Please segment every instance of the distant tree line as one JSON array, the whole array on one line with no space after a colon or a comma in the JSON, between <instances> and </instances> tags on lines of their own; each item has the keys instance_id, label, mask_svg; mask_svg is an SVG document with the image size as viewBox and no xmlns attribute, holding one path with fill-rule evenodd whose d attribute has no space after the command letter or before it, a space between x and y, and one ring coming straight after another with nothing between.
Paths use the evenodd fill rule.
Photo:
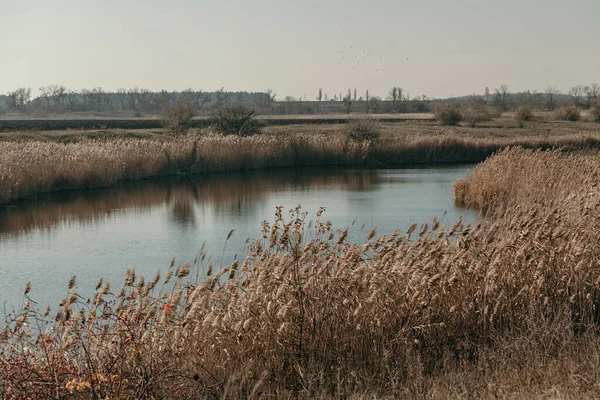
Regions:
<instances>
[{"instance_id":1,"label":"distant tree line","mask_svg":"<svg viewBox=\"0 0 600 400\"><path fill-rule=\"evenodd\" d=\"M201 90L187 89L183 91L171 91L163 90L155 92L146 89L132 88L128 89L122 88L112 91L107 91L99 87L77 91L68 89L61 85L40 86L38 97L31 97L31 88L19 88L0 97L0 106L4 111L15 112L54 113L72 113L83 112L104 113L127 112L131 114L161 114L179 103L190 104L198 111L215 109L225 103L236 102L253 103L260 107L268 107L274 99L271 91L261 92L228 92L223 89L213 92L205 92Z\"/></svg>"},{"instance_id":2,"label":"distant tree line","mask_svg":"<svg viewBox=\"0 0 600 400\"><path fill-rule=\"evenodd\" d=\"M287 96L277 102L276 94L269 90L262 92L229 92L222 89L212 92L205 92L201 90L187 89L179 92L163 90L156 92L145 89L133 88L108 91L99 87L74 91L60 85L50 85L39 88L39 95L32 98L31 89L22 87L0 96L0 112L16 112L40 114L63 113L100 113L138 116L145 115L161 115L176 104L183 103L191 105L199 115L208 114L213 110L227 103L244 103L250 105L260 114L305 114L342 113L411 113L430 112L436 104L445 102L462 103L472 102L474 96L487 106L495 107L502 111L516 110L523 105L535 110L546 110L551 111L558 107L569 105L582 109L588 109L600 98L600 84L572 86L567 93L563 93L553 86L549 86L543 91L528 90L515 93L511 92L506 84L490 90L487 86L483 95L471 95L447 99L437 99L424 95L412 96L400 86L394 86L390 88L386 98L370 95L368 88L364 93L359 93L357 89L348 89L346 93L334 93L332 97L320 87L314 100L306 100L306 94L297 97Z\"/></svg>"}]
</instances>

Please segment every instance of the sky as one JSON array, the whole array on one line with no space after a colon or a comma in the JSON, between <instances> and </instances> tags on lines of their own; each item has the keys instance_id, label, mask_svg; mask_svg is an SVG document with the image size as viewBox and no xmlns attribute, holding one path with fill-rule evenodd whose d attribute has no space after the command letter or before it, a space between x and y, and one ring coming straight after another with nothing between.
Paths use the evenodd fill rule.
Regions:
<instances>
[{"instance_id":1,"label":"sky","mask_svg":"<svg viewBox=\"0 0 600 400\"><path fill-rule=\"evenodd\" d=\"M412 96L447 97L483 93L486 86L491 90L505 83L511 91L542 90L552 85L565 92L572 86L600 83L600 0L370 0L295 0L169 0L0 0L0 94L21 87L31 87L34 95L41 86L60 84L75 90L96 87L112 90L136 87L154 90L182 90L189 87L210 92L224 87L228 91L261 91L272 89L280 100L286 96L315 98L320 87L330 96L356 88L361 95L368 89L371 95L386 96L391 87L399 86Z\"/></svg>"}]
</instances>

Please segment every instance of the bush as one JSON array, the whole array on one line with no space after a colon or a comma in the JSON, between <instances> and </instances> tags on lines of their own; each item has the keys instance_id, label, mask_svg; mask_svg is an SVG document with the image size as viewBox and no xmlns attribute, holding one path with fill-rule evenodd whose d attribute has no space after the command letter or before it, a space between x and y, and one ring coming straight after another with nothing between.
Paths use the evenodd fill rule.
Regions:
<instances>
[{"instance_id":1,"label":"bush","mask_svg":"<svg viewBox=\"0 0 600 400\"><path fill-rule=\"evenodd\" d=\"M600 122L600 101L597 100L592 103L590 109L590 117L593 122Z\"/></svg>"},{"instance_id":2,"label":"bush","mask_svg":"<svg viewBox=\"0 0 600 400\"><path fill-rule=\"evenodd\" d=\"M490 121L492 118L493 111L487 106L484 99L480 97L474 96L462 110L462 115L464 119L471 127L475 127L477 123L481 122Z\"/></svg>"},{"instance_id":3,"label":"bush","mask_svg":"<svg viewBox=\"0 0 600 400\"><path fill-rule=\"evenodd\" d=\"M458 125L463 119L462 115L458 106L452 103L445 103L436 106L434 110L434 115L439 123L442 125L448 125L452 126L454 125Z\"/></svg>"},{"instance_id":4,"label":"bush","mask_svg":"<svg viewBox=\"0 0 600 400\"><path fill-rule=\"evenodd\" d=\"M256 118L256 111L253 109L241 103L237 103L233 104L227 104L214 110L213 115L213 125L218 132L226 135L249 136L260 133L260 125Z\"/></svg>"},{"instance_id":5,"label":"bush","mask_svg":"<svg viewBox=\"0 0 600 400\"><path fill-rule=\"evenodd\" d=\"M563 108L556 109L553 114L555 119L565 121L577 121L580 119L581 115L579 110L575 107L561 107Z\"/></svg>"},{"instance_id":6,"label":"bush","mask_svg":"<svg viewBox=\"0 0 600 400\"><path fill-rule=\"evenodd\" d=\"M195 108L189 103L179 103L171 108L164 114L163 119L163 123L164 127L176 134L180 134L186 132L190 126L190 124L196 112Z\"/></svg>"},{"instance_id":7,"label":"bush","mask_svg":"<svg viewBox=\"0 0 600 400\"><path fill-rule=\"evenodd\" d=\"M530 107L524 105L519 107L514 117L517 122L531 121L534 117L533 113Z\"/></svg>"},{"instance_id":8,"label":"bush","mask_svg":"<svg viewBox=\"0 0 600 400\"><path fill-rule=\"evenodd\" d=\"M367 118L362 119L354 120L349 123L347 130L347 139L357 143L371 142L375 142L379 140L380 136L380 129L379 125L375 120Z\"/></svg>"}]
</instances>

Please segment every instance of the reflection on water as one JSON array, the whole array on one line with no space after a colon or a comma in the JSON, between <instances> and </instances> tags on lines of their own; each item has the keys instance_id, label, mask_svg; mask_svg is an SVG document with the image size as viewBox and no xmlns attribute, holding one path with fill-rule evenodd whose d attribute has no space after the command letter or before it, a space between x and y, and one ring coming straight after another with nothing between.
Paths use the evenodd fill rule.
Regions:
<instances>
[{"instance_id":1,"label":"reflection on water","mask_svg":"<svg viewBox=\"0 0 600 400\"><path fill-rule=\"evenodd\" d=\"M0 238L38 229L49 229L58 223L72 222L92 224L96 221L127 209L150 209L155 206L167 204L169 209L169 219L184 226L194 225L196 221L194 213L196 204L210 204L217 214L245 215L254 213L269 192L288 190L305 191L323 189L354 192L371 191L374 185L382 182L382 178L376 171L322 168L301 169L303 170L288 169L207 175L198 177L174 178L128 183L118 187L98 190L74 191L49 194L35 199L22 201L8 207L0 208ZM410 182L418 183L420 178L400 179L394 183Z\"/></svg>"},{"instance_id":2,"label":"reflection on water","mask_svg":"<svg viewBox=\"0 0 600 400\"><path fill-rule=\"evenodd\" d=\"M466 167L390 170L361 170L324 168L288 169L207 175L193 178L166 179L126 184L116 188L51 194L0 209L0 301L9 300L17 305L21 298L20 294L28 279L33 283L32 297L44 303L57 304L70 276L77 275L82 293L90 293L96 281L103 276L118 286L128 265L135 267L140 274L151 276L159 268L164 271L175 256L178 263L192 261L203 243L216 264L229 263L236 253L243 255L246 239L258 236L262 220L272 220L276 206L281 205L289 209L300 203L312 216L322 205L328 209L323 217L332 221L335 227L342 228L355 223L350 237L357 241L376 225L381 233L390 232L397 228L405 229L415 222L426 222L447 212L444 222L451 223L464 213L466 219L475 219L475 213L455 207L451 191L452 182L465 175ZM230 229L237 229L232 238L225 244L225 239Z\"/></svg>"}]
</instances>

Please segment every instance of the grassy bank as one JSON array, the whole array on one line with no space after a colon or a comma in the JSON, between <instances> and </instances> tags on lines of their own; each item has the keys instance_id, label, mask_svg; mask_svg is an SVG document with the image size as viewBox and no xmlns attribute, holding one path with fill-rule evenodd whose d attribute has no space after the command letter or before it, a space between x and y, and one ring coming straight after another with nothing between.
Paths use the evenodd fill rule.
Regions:
<instances>
[{"instance_id":1,"label":"grassy bank","mask_svg":"<svg viewBox=\"0 0 600 400\"><path fill-rule=\"evenodd\" d=\"M0 393L3 397L58 398L161 398L179 396L187 398L512 398L533 397L590 398L599 397L600 338L597 333L600 299L600 243L597 236L600 226L600 163L597 157L512 148L490 158L461 183L460 199L483 206L488 214L475 226L464 226L460 220L447 230L436 222L384 236L371 232L363 244L347 243L345 230L336 231L320 212L312 225L299 207L286 215L278 209L273 223L263 225L262 234L253 243L246 257L219 272L202 263L202 257L193 266L172 267L166 274L144 279L129 269L120 290L99 281L94 299L80 299L74 277L69 283L65 299L57 309L46 312L28 299L37 288L25 288L25 309L9 316L10 327L0 334ZM533 180L517 173L526 167ZM204 279L191 278L199 267Z\"/></svg>"},{"instance_id":2,"label":"grassy bank","mask_svg":"<svg viewBox=\"0 0 600 400\"><path fill-rule=\"evenodd\" d=\"M499 123L507 126L447 129L425 122L402 125L383 123L381 139L376 142L347 141L344 126L321 126L269 127L263 135L248 138L218 136L207 131L193 131L185 137L172 137L160 131L97 131L44 133L26 132L4 133L0 146L0 203L53 191L111 186L120 182L164 176L285 167L352 165L378 167L395 165L480 162L497 150L509 146L520 145L525 147L546 149L556 147L574 150L599 148L600 140L597 125L579 124L577 129L568 130L564 124L533 125L526 129L512 127L505 121Z\"/></svg>"}]
</instances>

